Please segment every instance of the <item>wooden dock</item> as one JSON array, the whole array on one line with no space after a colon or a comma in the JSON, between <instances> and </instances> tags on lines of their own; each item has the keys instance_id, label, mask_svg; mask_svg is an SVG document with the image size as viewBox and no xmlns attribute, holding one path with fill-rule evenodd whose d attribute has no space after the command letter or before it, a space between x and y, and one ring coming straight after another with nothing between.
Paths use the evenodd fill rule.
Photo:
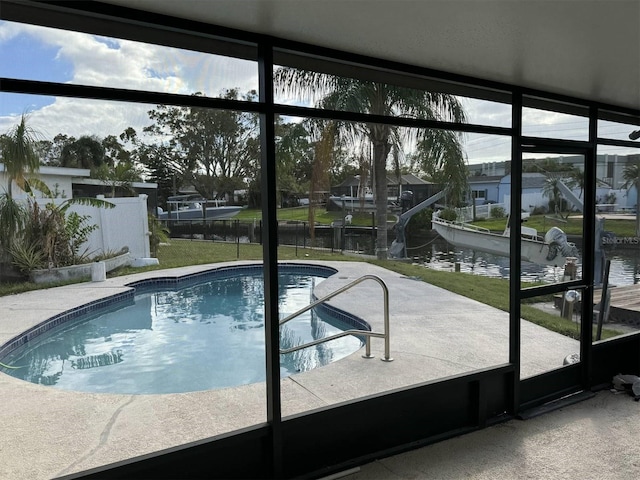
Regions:
<instances>
[{"instance_id":1,"label":"wooden dock","mask_svg":"<svg viewBox=\"0 0 640 480\"><path fill-rule=\"evenodd\" d=\"M609 322L620 323L624 323L640 327L640 284L635 285L615 287L610 288L611 296L610 305Z\"/></svg>"},{"instance_id":2,"label":"wooden dock","mask_svg":"<svg viewBox=\"0 0 640 480\"><path fill-rule=\"evenodd\" d=\"M614 323L625 324L640 329L640 284L627 286L615 287L609 287L610 297L610 303L609 316L605 323ZM559 310L561 315L564 309L563 294L554 294L554 307ZM594 303L597 309L600 302L602 292L601 288L594 289ZM574 307L576 311L580 311L580 303L577 303Z\"/></svg>"}]
</instances>

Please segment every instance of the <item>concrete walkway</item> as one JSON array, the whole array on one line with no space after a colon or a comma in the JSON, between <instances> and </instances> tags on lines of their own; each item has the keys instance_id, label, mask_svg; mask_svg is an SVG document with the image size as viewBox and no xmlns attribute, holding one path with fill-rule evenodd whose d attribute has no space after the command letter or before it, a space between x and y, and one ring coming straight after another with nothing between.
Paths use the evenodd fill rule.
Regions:
<instances>
[{"instance_id":1,"label":"concrete walkway","mask_svg":"<svg viewBox=\"0 0 640 480\"><path fill-rule=\"evenodd\" d=\"M60 476L265 422L265 384L253 384L235 388L167 395L119 395L73 392L32 384L0 373L0 402L3 406L0 426L4 440L0 445L0 478L39 479ZM315 287L319 298L365 274L379 275L390 289L391 347L392 362L382 362L383 340L372 339L372 350L377 359L365 360L359 351L330 365L283 379L281 385L284 416L434 379L501 364L508 361L508 317L506 313L430 285L369 264L357 262L312 262L335 267L339 272ZM0 345L28 328L66 310L127 289L126 284L142 278L183 275L225 265L217 264L123 276L96 283L85 283L0 298ZM578 342L523 321L523 375L528 376L561 366L565 356L578 350ZM332 300L331 304L364 318L377 330L382 329L382 290L376 282L368 281Z\"/></svg>"},{"instance_id":2,"label":"concrete walkway","mask_svg":"<svg viewBox=\"0 0 640 480\"><path fill-rule=\"evenodd\" d=\"M637 438L640 424L640 404L626 394L614 394L608 391L601 391L594 398L525 421L515 420L409 452L384 459L362 466L357 473L346 476L342 480L503 480L627 480L640 478L640 443Z\"/></svg>"}]
</instances>

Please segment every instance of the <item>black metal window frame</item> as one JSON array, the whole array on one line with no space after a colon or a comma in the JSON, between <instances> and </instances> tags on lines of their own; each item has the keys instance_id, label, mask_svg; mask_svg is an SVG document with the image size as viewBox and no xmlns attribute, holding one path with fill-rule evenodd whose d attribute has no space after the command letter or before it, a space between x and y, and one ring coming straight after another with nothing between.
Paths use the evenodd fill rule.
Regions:
<instances>
[{"instance_id":1,"label":"black metal window frame","mask_svg":"<svg viewBox=\"0 0 640 480\"><path fill-rule=\"evenodd\" d=\"M259 102L249 102L125 89L66 84L0 77L0 92L33 94L142 103L238 110L257 113L260 120L262 187L264 193L263 212L266 233L263 245L263 260L265 267L266 385L267 423L252 430L236 432L216 441L220 446L220 458L233 458L233 445L244 442L255 447L255 461L245 472L266 472L275 477L288 477L320 472L328 473L383 453L390 453L476 429L515 415L522 410L567 393L595 387L618 364L608 358L606 346L592 346L590 328L582 328L581 364L522 382L520 378L520 300L546 290L527 291L520 288L520 225L513 229L511 235L510 318L509 364L396 391L288 419L283 423L279 383L276 215L274 119L279 115L373 123L415 128L437 128L465 132L506 136L511 137L512 173L512 192L522 192L522 154L526 151L561 151L583 153L586 159L586 184L591 186L586 204L591 204L595 193L595 161L598 144L640 148L632 141L597 138L597 119L604 118L640 125L640 111L608 105L597 102L439 71L207 24L93 2L49 2L3 0L0 16L4 20L35 24L195 50L207 53L221 53L257 61L259 77ZM273 78L274 58L302 67L318 65L331 73L357 74L361 69L366 78L393 83L399 81L418 86L450 88L452 92L511 104L512 124L510 128L394 117L275 104ZM364 403L370 408L388 412L392 402L399 402L419 415L423 408L446 414L439 427L394 434L387 443L369 442L353 453L326 453L327 466L304 459L295 461L295 441L304 438L304 428L329 422L338 430L346 415L356 416ZM526 106L582 115L589 117L589 140L584 142L525 137L522 133L522 109ZM156 472L158 478L174 476L177 472L167 466L169 462L195 462L203 468L194 472L195 477L207 470L199 455L211 456L210 446L205 441L160 453L147 467L137 461L125 462L111 469L85 472L88 478L124 478L134 472ZM611 342L613 348L625 348L624 361L637 365L640 348L640 334ZM593 252L594 232L593 218L584 221L585 251ZM466 400L443 407L432 395L440 394L454 399L460 390ZM521 210L520 195L511 195L511 210ZM353 421L353 429L368 429L363 417ZM454 420L456 406L468 413L460 420ZM593 275L591 258L583 276L588 279ZM234 471L220 468L219 476L233 476ZM400 420L397 416L388 419L389 429ZM583 317L584 327L592 320Z\"/></svg>"}]
</instances>

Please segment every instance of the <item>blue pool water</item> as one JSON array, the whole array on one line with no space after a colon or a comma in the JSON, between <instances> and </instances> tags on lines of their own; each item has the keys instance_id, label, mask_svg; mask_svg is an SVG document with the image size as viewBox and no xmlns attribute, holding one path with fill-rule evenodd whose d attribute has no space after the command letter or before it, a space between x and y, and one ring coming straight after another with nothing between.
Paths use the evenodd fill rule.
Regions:
<instances>
[{"instance_id":1,"label":"blue pool water","mask_svg":"<svg viewBox=\"0 0 640 480\"><path fill-rule=\"evenodd\" d=\"M254 269L252 273L229 274L179 289L163 290L145 288L125 305L118 305L67 322L31 340L2 359L2 363L20 368L1 368L4 373L35 383L49 385L68 390L133 394L171 393L215 389L264 381L265 370L263 281L261 270ZM281 377L322 366L351 354L362 346L361 340L352 336L346 337L281 356ZM330 335L353 327L314 309L281 327L281 346L287 347ZM283 270L279 276L279 306L281 318L309 304L313 287L327 276Z\"/></svg>"}]
</instances>

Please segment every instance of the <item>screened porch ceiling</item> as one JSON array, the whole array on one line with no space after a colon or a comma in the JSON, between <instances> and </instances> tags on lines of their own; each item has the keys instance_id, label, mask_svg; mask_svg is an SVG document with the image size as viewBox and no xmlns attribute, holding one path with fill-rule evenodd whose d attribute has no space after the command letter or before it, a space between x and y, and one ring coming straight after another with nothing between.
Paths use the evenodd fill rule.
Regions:
<instances>
[{"instance_id":1,"label":"screened porch ceiling","mask_svg":"<svg viewBox=\"0 0 640 480\"><path fill-rule=\"evenodd\" d=\"M465 75L608 103L617 106L640 109L640 0L306 0L106 0L110 3L279 37Z\"/></svg>"}]
</instances>

